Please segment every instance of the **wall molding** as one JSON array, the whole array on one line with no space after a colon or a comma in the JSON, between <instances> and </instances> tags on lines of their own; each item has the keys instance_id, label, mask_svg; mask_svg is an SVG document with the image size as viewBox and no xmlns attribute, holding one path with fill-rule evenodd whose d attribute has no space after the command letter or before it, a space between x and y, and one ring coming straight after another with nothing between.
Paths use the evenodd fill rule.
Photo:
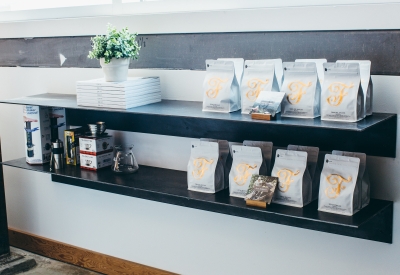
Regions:
<instances>
[{"instance_id":1,"label":"wall molding","mask_svg":"<svg viewBox=\"0 0 400 275\"><path fill-rule=\"evenodd\" d=\"M130 275L142 274L151 275L167 275L176 274L170 272L129 261L96 252L46 238L36 235L11 228L9 228L9 233L10 245L15 247L35 253L43 256L74 265L94 271L109 275L125 274Z\"/></svg>"}]
</instances>

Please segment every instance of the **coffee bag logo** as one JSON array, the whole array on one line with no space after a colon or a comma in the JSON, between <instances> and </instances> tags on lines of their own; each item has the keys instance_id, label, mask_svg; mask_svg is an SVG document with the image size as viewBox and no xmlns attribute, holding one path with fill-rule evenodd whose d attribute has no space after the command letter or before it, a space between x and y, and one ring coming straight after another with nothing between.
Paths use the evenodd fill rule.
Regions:
<instances>
[{"instance_id":1,"label":"coffee bag logo","mask_svg":"<svg viewBox=\"0 0 400 275\"><path fill-rule=\"evenodd\" d=\"M246 183L250 175L252 175L253 174L249 171L252 170L253 170L257 168L257 165L252 166L248 164L244 163L241 163L236 166L236 170L240 174L235 177L234 176L234 181L237 185L242 186Z\"/></svg>"},{"instance_id":2,"label":"coffee bag logo","mask_svg":"<svg viewBox=\"0 0 400 275\"><path fill-rule=\"evenodd\" d=\"M248 88L250 88L246 94L246 96L249 100L254 101L256 100L259 95L260 91L261 91L264 89L265 85L269 83L269 81L267 78L265 81L257 78L252 78L254 79L250 79L247 83Z\"/></svg>"},{"instance_id":3,"label":"coffee bag logo","mask_svg":"<svg viewBox=\"0 0 400 275\"><path fill-rule=\"evenodd\" d=\"M282 169L277 172L277 175L279 179L279 183L278 187L281 192L287 192L289 189L291 184L294 180L293 177L298 175L301 172L298 170L295 172L291 171L293 170L288 169L284 168L286 169Z\"/></svg>"},{"instance_id":4,"label":"coffee bag logo","mask_svg":"<svg viewBox=\"0 0 400 275\"><path fill-rule=\"evenodd\" d=\"M341 184L346 183L350 183L352 179L350 175L347 179L342 176L338 174L331 174L326 177L326 181L332 186L328 186L325 190L325 194L328 198L333 199L337 198L340 194L343 189L347 188Z\"/></svg>"},{"instance_id":5,"label":"coffee bag logo","mask_svg":"<svg viewBox=\"0 0 400 275\"><path fill-rule=\"evenodd\" d=\"M344 90L349 89L354 87L353 83L349 84L351 85L346 85L345 83L337 82L333 82L328 88L328 90L332 93L327 99L328 104L332 106L339 106L342 102L344 97L349 94Z\"/></svg>"},{"instance_id":6,"label":"coffee bag logo","mask_svg":"<svg viewBox=\"0 0 400 275\"><path fill-rule=\"evenodd\" d=\"M198 158L193 161L193 165L194 169L192 172L192 176L196 179L198 180L202 178L207 170L209 169L209 165L210 165L215 161L213 160L208 160L204 158Z\"/></svg>"},{"instance_id":7,"label":"coffee bag logo","mask_svg":"<svg viewBox=\"0 0 400 275\"><path fill-rule=\"evenodd\" d=\"M291 93L287 95L287 100L290 104L294 105L299 103L300 102L303 95L307 93L306 92L305 90L312 85L312 82L305 83L301 81L295 81L288 84L288 88L291 92Z\"/></svg>"},{"instance_id":8,"label":"coffee bag logo","mask_svg":"<svg viewBox=\"0 0 400 275\"><path fill-rule=\"evenodd\" d=\"M214 77L209 79L208 84L210 88L206 92L207 97L212 98L216 98L218 95L220 90L223 89L223 83L225 83L229 80L227 79L222 79L218 77Z\"/></svg>"}]
</instances>

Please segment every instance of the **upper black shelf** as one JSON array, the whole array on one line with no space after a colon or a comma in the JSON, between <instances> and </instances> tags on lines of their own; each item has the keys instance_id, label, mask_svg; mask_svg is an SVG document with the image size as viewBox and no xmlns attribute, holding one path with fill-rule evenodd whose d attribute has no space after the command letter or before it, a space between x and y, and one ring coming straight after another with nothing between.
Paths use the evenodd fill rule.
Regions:
<instances>
[{"instance_id":1,"label":"upper black shelf","mask_svg":"<svg viewBox=\"0 0 400 275\"><path fill-rule=\"evenodd\" d=\"M392 230L393 202L381 200L372 199L369 205L353 216L344 216L321 212L317 211L317 201L312 203L303 208L298 208L273 204L264 209L246 206L245 201L240 198L230 197L228 189L212 194L199 193L187 190L187 176L185 172L145 166L141 166L137 174L125 175L117 175L109 169L103 169L96 172L84 170L74 166L66 166L65 168L52 174L52 180L56 182L113 193L181 206L236 216L319 231L365 239L388 243L392 243ZM41 172L50 173L48 165L31 166L25 162L25 158L4 162L4 165Z\"/></svg>"},{"instance_id":2,"label":"upper black shelf","mask_svg":"<svg viewBox=\"0 0 400 275\"><path fill-rule=\"evenodd\" d=\"M231 113L222 113L202 112L202 102L163 100L162 102L125 110L77 106L76 95L66 94L53 94L49 93L7 100L0 100L0 103L62 107L67 108L67 124L72 125L83 125L101 120L105 122L111 129L155 134L197 138L208 138L225 139L231 141L241 142L246 139L252 140L271 141L277 146L286 146L290 144L298 144L318 147L324 151L339 150L363 152L369 155L392 157L396 157L396 142L397 114L376 113L356 123L346 123L322 121L318 118L310 119L281 118L279 114L276 120L268 121L252 120L249 115L242 115L239 111Z\"/></svg>"}]
</instances>

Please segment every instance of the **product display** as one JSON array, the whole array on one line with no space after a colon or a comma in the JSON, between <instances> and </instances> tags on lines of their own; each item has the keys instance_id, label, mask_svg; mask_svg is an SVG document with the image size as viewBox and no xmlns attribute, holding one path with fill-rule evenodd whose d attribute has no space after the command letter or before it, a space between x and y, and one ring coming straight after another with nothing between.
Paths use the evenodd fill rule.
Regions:
<instances>
[{"instance_id":1,"label":"product display","mask_svg":"<svg viewBox=\"0 0 400 275\"><path fill-rule=\"evenodd\" d=\"M283 80L281 91L286 94L282 102L282 117L314 118L320 116L320 103L321 87L318 79L317 68L315 62L283 62L284 71Z\"/></svg>"},{"instance_id":2,"label":"product display","mask_svg":"<svg viewBox=\"0 0 400 275\"><path fill-rule=\"evenodd\" d=\"M274 177L278 177L279 179L278 187L274 195L273 202L275 203L297 207L302 207L311 202L312 196L312 181L309 173L307 169L307 152L297 151L293 151L278 149L276 152L276 156L274 166L271 174Z\"/></svg>"},{"instance_id":3,"label":"product display","mask_svg":"<svg viewBox=\"0 0 400 275\"><path fill-rule=\"evenodd\" d=\"M139 166L135 157L132 150L133 149L133 145L127 144L129 145L116 145L114 146L111 170L116 173L127 174L129 174L137 172L139 168Z\"/></svg>"},{"instance_id":4,"label":"product display","mask_svg":"<svg viewBox=\"0 0 400 275\"><path fill-rule=\"evenodd\" d=\"M160 102L161 100L161 89L159 77L131 77L127 80L122 82L107 82L103 79L97 79L85 81L78 81L76 84L78 105L83 106L104 107L108 108L127 109L153 103Z\"/></svg>"},{"instance_id":5,"label":"product display","mask_svg":"<svg viewBox=\"0 0 400 275\"><path fill-rule=\"evenodd\" d=\"M83 169L92 170L96 170L107 167L111 166L113 161L113 153L111 152L107 152L109 153L104 153L100 155L98 155L80 154L80 167Z\"/></svg>"},{"instance_id":6,"label":"product display","mask_svg":"<svg viewBox=\"0 0 400 275\"><path fill-rule=\"evenodd\" d=\"M356 213L360 208L360 189L357 185L357 180L359 169L360 159L358 158L327 154L325 157L324 166L321 174L318 207L319 211L327 212L350 216Z\"/></svg>"},{"instance_id":7,"label":"product display","mask_svg":"<svg viewBox=\"0 0 400 275\"><path fill-rule=\"evenodd\" d=\"M361 189L359 193L360 193L360 198L361 202L360 204L361 208L363 208L369 204L370 200L370 183L369 176L366 163L367 157L366 159L366 154L363 153L349 152L333 150L331 155L337 155L351 157L359 158L360 159L360 163L358 175L357 180L357 186Z\"/></svg>"},{"instance_id":8,"label":"product display","mask_svg":"<svg viewBox=\"0 0 400 275\"><path fill-rule=\"evenodd\" d=\"M209 193L216 193L224 188L224 169L221 161L219 161L220 157L220 152L218 142L210 142L197 140L199 141L192 141L191 146L191 153L187 169L188 190Z\"/></svg>"},{"instance_id":9,"label":"product display","mask_svg":"<svg viewBox=\"0 0 400 275\"><path fill-rule=\"evenodd\" d=\"M327 63L327 59L296 59L295 62L312 62L316 64L317 71L318 77L321 86L321 88L324 80L324 69L323 64L326 63Z\"/></svg>"},{"instance_id":10,"label":"product display","mask_svg":"<svg viewBox=\"0 0 400 275\"><path fill-rule=\"evenodd\" d=\"M279 91L279 87L277 79L275 73L275 62L272 60L246 60L245 63L243 77L240 87L241 99L241 104L242 114L249 114L253 107L254 103L259 95L261 91Z\"/></svg>"},{"instance_id":11,"label":"product display","mask_svg":"<svg viewBox=\"0 0 400 275\"><path fill-rule=\"evenodd\" d=\"M319 165L318 164L319 148L315 147L305 146L292 145L288 145L287 150L308 152L307 153L307 169L310 175L312 182L312 200L314 200L318 199L319 189L320 179L321 169Z\"/></svg>"},{"instance_id":12,"label":"product display","mask_svg":"<svg viewBox=\"0 0 400 275\"><path fill-rule=\"evenodd\" d=\"M338 60L337 63L358 63L360 67L361 86L363 90L364 102L364 116L367 116L372 115L373 109L373 103L372 105L373 97L373 85L371 76L370 72L371 66L371 61L367 60Z\"/></svg>"},{"instance_id":13,"label":"product display","mask_svg":"<svg viewBox=\"0 0 400 275\"><path fill-rule=\"evenodd\" d=\"M233 157L232 165L229 176L229 186L230 196L238 197L243 198L246 196L249 186L251 177L254 174L260 174L260 169L263 162L262 150L258 147L244 146L232 145L232 149Z\"/></svg>"},{"instance_id":14,"label":"product display","mask_svg":"<svg viewBox=\"0 0 400 275\"><path fill-rule=\"evenodd\" d=\"M244 142L243 140L243 146L246 146L257 147L261 149L263 160L260 169L259 174L262 175L270 175L271 173L271 164L272 158L273 144L272 142L256 141L245 140Z\"/></svg>"},{"instance_id":15,"label":"product display","mask_svg":"<svg viewBox=\"0 0 400 275\"><path fill-rule=\"evenodd\" d=\"M65 161L64 152L64 147L63 143L60 139L56 139L51 145L51 155L50 166L50 170L59 170L63 168L64 168L64 159Z\"/></svg>"},{"instance_id":16,"label":"product display","mask_svg":"<svg viewBox=\"0 0 400 275\"><path fill-rule=\"evenodd\" d=\"M26 105L23 108L23 117L26 135L26 141L25 145L26 151L26 162L29 164L41 164L50 162L51 146L51 137L50 120L48 111L49 111L47 107L43 107Z\"/></svg>"},{"instance_id":17,"label":"product display","mask_svg":"<svg viewBox=\"0 0 400 275\"><path fill-rule=\"evenodd\" d=\"M321 120L339 121L346 122L355 122L364 118L364 99L363 92L361 87L360 68L358 63L324 63L325 77L321 95Z\"/></svg>"},{"instance_id":18,"label":"product display","mask_svg":"<svg viewBox=\"0 0 400 275\"><path fill-rule=\"evenodd\" d=\"M245 197L246 205L266 208L267 205L270 204L279 178L254 174L251 178L249 186L247 193Z\"/></svg>"},{"instance_id":19,"label":"product display","mask_svg":"<svg viewBox=\"0 0 400 275\"><path fill-rule=\"evenodd\" d=\"M283 99L286 93L282 92L261 91L250 112L252 120L253 119L266 120L270 120L274 118L276 114L279 110Z\"/></svg>"},{"instance_id":20,"label":"product display","mask_svg":"<svg viewBox=\"0 0 400 275\"><path fill-rule=\"evenodd\" d=\"M206 60L206 76L203 85L203 111L218 112L228 113L236 111L240 109L240 99L239 86L235 74L234 61Z\"/></svg>"},{"instance_id":21,"label":"product display","mask_svg":"<svg viewBox=\"0 0 400 275\"><path fill-rule=\"evenodd\" d=\"M104 135L94 136L85 136L79 137L79 141L80 151L81 154L98 155L103 154L108 152L112 152L113 149L114 139L113 137L107 134L102 134Z\"/></svg>"},{"instance_id":22,"label":"product display","mask_svg":"<svg viewBox=\"0 0 400 275\"><path fill-rule=\"evenodd\" d=\"M66 164L71 165L78 165L80 160L80 157L79 138L83 135L84 131L82 127L78 127L80 128L69 129L64 131L64 138L66 143L65 148L66 146Z\"/></svg>"},{"instance_id":23,"label":"product display","mask_svg":"<svg viewBox=\"0 0 400 275\"><path fill-rule=\"evenodd\" d=\"M54 107L50 107L49 109L49 113L51 129L51 141L53 142L59 139L64 143L64 132L66 129L66 121L65 108Z\"/></svg>"}]
</instances>

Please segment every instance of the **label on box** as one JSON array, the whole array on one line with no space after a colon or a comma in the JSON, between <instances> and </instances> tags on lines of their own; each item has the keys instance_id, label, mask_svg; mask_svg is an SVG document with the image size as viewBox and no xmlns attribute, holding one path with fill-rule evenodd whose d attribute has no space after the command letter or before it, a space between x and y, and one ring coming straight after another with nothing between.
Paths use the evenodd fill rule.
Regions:
<instances>
[{"instance_id":1,"label":"label on box","mask_svg":"<svg viewBox=\"0 0 400 275\"><path fill-rule=\"evenodd\" d=\"M79 139L80 153L84 154L97 155L112 151L113 146L114 142L114 138L111 136L105 136L103 137L80 137Z\"/></svg>"},{"instance_id":2,"label":"label on box","mask_svg":"<svg viewBox=\"0 0 400 275\"><path fill-rule=\"evenodd\" d=\"M111 166L112 162L112 157L113 153L109 152L101 155L94 155L80 154L80 167L83 169L93 170L97 170L106 167Z\"/></svg>"},{"instance_id":3,"label":"label on box","mask_svg":"<svg viewBox=\"0 0 400 275\"><path fill-rule=\"evenodd\" d=\"M51 133L49 115L47 107L43 107L27 105L23 107L23 117L25 133L26 162L30 164L41 164L46 163L50 161L51 137Z\"/></svg>"}]
</instances>

